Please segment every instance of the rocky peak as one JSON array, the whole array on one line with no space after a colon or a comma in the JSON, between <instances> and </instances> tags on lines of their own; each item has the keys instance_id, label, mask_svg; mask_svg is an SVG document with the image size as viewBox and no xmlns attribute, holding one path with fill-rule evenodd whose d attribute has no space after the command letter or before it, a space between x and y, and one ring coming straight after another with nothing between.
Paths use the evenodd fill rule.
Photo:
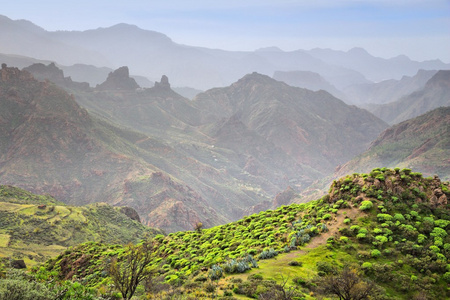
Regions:
<instances>
[{"instance_id":1,"label":"rocky peak","mask_svg":"<svg viewBox=\"0 0 450 300\"><path fill-rule=\"evenodd\" d=\"M101 84L96 86L96 90L134 90L140 87L139 86L134 79L129 77L129 71L128 67L124 66L112 72L110 72L105 82Z\"/></svg>"},{"instance_id":2,"label":"rocky peak","mask_svg":"<svg viewBox=\"0 0 450 300\"><path fill-rule=\"evenodd\" d=\"M57 67L54 63L51 63L47 66L41 63L37 63L23 69L24 70L29 72L33 74L34 77L38 80L42 80L47 79L54 82L60 81L64 80L64 74L62 70Z\"/></svg>"},{"instance_id":3,"label":"rocky peak","mask_svg":"<svg viewBox=\"0 0 450 300\"><path fill-rule=\"evenodd\" d=\"M450 70L440 70L427 82L426 86L429 88L433 86L440 86L444 88L445 87L450 87Z\"/></svg>"},{"instance_id":4,"label":"rocky peak","mask_svg":"<svg viewBox=\"0 0 450 300\"><path fill-rule=\"evenodd\" d=\"M72 81L71 77L64 77L64 72L53 63L46 65L41 63L37 63L23 69L23 70L31 73L36 80L43 81L48 80L60 86L65 87L76 89L84 90L88 90L90 87L87 82L76 82Z\"/></svg>"},{"instance_id":5,"label":"rocky peak","mask_svg":"<svg viewBox=\"0 0 450 300\"><path fill-rule=\"evenodd\" d=\"M155 82L155 86L154 86L155 88L166 89L170 89L170 84L167 76L165 75L163 75L160 82Z\"/></svg>"},{"instance_id":6,"label":"rocky peak","mask_svg":"<svg viewBox=\"0 0 450 300\"><path fill-rule=\"evenodd\" d=\"M33 80L33 77L29 72L25 71L21 71L17 68L13 67L7 67L7 64L4 63L0 66L2 67L0 71L0 81L5 82L12 81L29 80Z\"/></svg>"}]
</instances>

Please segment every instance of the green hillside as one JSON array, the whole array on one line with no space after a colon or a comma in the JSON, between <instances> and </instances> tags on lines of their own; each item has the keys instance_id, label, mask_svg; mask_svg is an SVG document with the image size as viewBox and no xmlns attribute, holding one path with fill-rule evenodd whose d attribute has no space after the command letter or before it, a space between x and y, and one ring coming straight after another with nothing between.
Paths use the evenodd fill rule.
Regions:
<instances>
[{"instance_id":1,"label":"green hillside","mask_svg":"<svg viewBox=\"0 0 450 300\"><path fill-rule=\"evenodd\" d=\"M120 208L101 203L78 207L66 205L49 196L41 195L36 195L15 187L0 185L0 258L23 259L28 266L43 262L57 255L66 248L90 241L95 241L114 244L136 243L142 238L160 233L160 231L145 226L121 212Z\"/></svg>"},{"instance_id":2,"label":"green hillside","mask_svg":"<svg viewBox=\"0 0 450 300\"><path fill-rule=\"evenodd\" d=\"M248 297L262 299L315 299L325 292L323 288L328 280L350 273L362 280L359 287L371 287L371 299L441 299L449 297L450 270L448 263L450 256L450 212L448 202L450 187L448 182L441 182L438 177L426 178L408 169L375 169L369 174L353 174L335 181L330 188L329 194L318 200L303 204L294 204L248 216L236 222L207 229L172 233L167 236L157 235L153 240L152 256L153 276L136 293L137 299L148 297L152 299L192 299L220 297L224 299L244 299ZM95 287L96 293L109 293L107 287L112 281L108 274L111 258L115 256L126 257L128 248L98 243L87 243L69 249L49 261L36 273L40 276L64 279L81 280L86 286ZM281 298L283 293L296 294L290 298Z\"/></svg>"}]
</instances>

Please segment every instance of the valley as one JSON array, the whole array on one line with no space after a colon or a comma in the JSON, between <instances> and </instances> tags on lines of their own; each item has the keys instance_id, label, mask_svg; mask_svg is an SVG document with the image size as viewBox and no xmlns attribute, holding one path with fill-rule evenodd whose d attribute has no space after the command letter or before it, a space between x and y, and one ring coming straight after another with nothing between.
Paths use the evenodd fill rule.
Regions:
<instances>
[{"instance_id":1,"label":"valley","mask_svg":"<svg viewBox=\"0 0 450 300\"><path fill-rule=\"evenodd\" d=\"M13 20L0 14L0 299L76 300L149 299L380 299L402 299L425 300L450 298L450 65L440 60L415 61L404 55L388 58L380 58L357 46L347 51L318 48L285 51L273 46L252 51L235 51L183 45L164 34L125 23L81 31L49 31L25 20Z\"/></svg>"}]
</instances>

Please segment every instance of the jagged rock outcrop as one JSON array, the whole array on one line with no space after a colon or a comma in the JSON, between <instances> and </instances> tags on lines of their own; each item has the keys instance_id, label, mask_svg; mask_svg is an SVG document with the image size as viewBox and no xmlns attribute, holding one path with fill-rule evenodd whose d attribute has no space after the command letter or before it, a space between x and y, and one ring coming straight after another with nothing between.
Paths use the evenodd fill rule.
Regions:
<instances>
[{"instance_id":1,"label":"jagged rock outcrop","mask_svg":"<svg viewBox=\"0 0 450 300\"><path fill-rule=\"evenodd\" d=\"M2 67L0 73L0 80L4 82L13 82L22 81L20 80L26 81L33 80L33 76L28 72L22 72L17 68L13 67L9 67L4 63L0 66Z\"/></svg>"},{"instance_id":2,"label":"jagged rock outcrop","mask_svg":"<svg viewBox=\"0 0 450 300\"><path fill-rule=\"evenodd\" d=\"M165 75L163 75L160 82L155 82L155 83L154 87L160 89L170 89L170 84L167 76Z\"/></svg>"},{"instance_id":3,"label":"jagged rock outcrop","mask_svg":"<svg viewBox=\"0 0 450 300\"><path fill-rule=\"evenodd\" d=\"M119 213L120 212L127 216L131 219L139 222L140 224L141 222L141 220L139 215L137 211L134 209L130 207L120 207L119 209Z\"/></svg>"},{"instance_id":4,"label":"jagged rock outcrop","mask_svg":"<svg viewBox=\"0 0 450 300\"><path fill-rule=\"evenodd\" d=\"M128 67L124 66L112 72L110 72L105 82L101 84L96 86L96 90L136 90L139 86L134 79L129 77L129 71Z\"/></svg>"},{"instance_id":5,"label":"jagged rock outcrop","mask_svg":"<svg viewBox=\"0 0 450 300\"><path fill-rule=\"evenodd\" d=\"M24 70L30 72L36 80L43 81L48 80L64 88L69 88L81 90L86 91L90 89L90 85L86 82L76 82L72 81L71 77L64 77L64 72L55 65L55 63L51 63L47 65L41 63L37 63L23 69Z\"/></svg>"}]
</instances>

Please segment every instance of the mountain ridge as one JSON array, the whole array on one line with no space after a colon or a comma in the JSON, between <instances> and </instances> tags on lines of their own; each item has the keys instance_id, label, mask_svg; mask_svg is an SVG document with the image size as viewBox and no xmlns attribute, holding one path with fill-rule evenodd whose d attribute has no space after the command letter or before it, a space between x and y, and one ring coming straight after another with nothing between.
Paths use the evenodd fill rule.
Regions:
<instances>
[{"instance_id":1,"label":"mountain ridge","mask_svg":"<svg viewBox=\"0 0 450 300\"><path fill-rule=\"evenodd\" d=\"M164 34L140 28L134 25L122 24L109 27L75 32L53 32L38 30L39 34L35 35L32 29L18 26L16 21L3 16L0 34L0 52L31 56L56 62L66 65L81 63L116 69L121 66L126 65L133 69L138 75L142 75L154 81L162 74L168 75L177 86L186 86L204 90L214 87L228 85L245 75L254 71L270 75L277 71L312 71L318 73L338 88L342 88L351 84L368 82L367 78L382 80L392 78L399 78L404 75L413 75L420 69L449 69L450 65L438 61L426 62L415 62L410 60L388 59L376 58L366 54L359 59L359 65L347 57L356 51L345 52L322 49L321 51L328 51L326 56L322 55L316 50L301 50L285 52L268 48L264 51L226 51L181 45L174 42ZM11 27L16 33L13 38L6 29ZM118 35L112 40L108 35L115 31ZM45 51L45 47L52 44L51 51ZM33 47L27 47L29 41L33 41ZM331 56L340 58L340 61L332 60ZM376 70L383 75L375 74L371 70ZM45 46L38 41L45 39ZM158 57L158 64L151 58ZM96 39L92 40L92 35L97 35Z\"/></svg>"},{"instance_id":2,"label":"mountain ridge","mask_svg":"<svg viewBox=\"0 0 450 300\"><path fill-rule=\"evenodd\" d=\"M441 106L450 106L450 71L446 70L440 70L428 80L423 88L399 99L393 102L388 103L371 107L370 110L373 114L378 116L391 124L395 124L415 117Z\"/></svg>"}]
</instances>

